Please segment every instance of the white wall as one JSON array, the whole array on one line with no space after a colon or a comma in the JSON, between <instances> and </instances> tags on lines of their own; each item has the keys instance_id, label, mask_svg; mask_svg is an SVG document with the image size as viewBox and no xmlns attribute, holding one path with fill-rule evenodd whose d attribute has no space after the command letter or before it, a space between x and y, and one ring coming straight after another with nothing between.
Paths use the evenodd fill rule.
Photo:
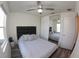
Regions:
<instances>
[{"instance_id":1,"label":"white wall","mask_svg":"<svg viewBox=\"0 0 79 59\"><path fill-rule=\"evenodd\" d=\"M78 35L77 42L76 43L73 51L70 57L73 58L79 58L79 33Z\"/></svg>"},{"instance_id":2,"label":"white wall","mask_svg":"<svg viewBox=\"0 0 79 59\"><path fill-rule=\"evenodd\" d=\"M77 1L76 4L75 10L78 14L79 17L79 1Z\"/></svg>"},{"instance_id":3,"label":"white wall","mask_svg":"<svg viewBox=\"0 0 79 59\"><path fill-rule=\"evenodd\" d=\"M41 18L41 37L44 39L48 40L49 32L49 16L45 16Z\"/></svg>"},{"instance_id":4,"label":"white wall","mask_svg":"<svg viewBox=\"0 0 79 59\"><path fill-rule=\"evenodd\" d=\"M12 38L16 41L14 42L17 42L17 35L16 30L16 26L36 26L37 28L37 35L40 35L40 28L41 24L40 21L40 17L38 16L33 15L25 13L10 13L8 23L8 36L14 37Z\"/></svg>"}]
</instances>

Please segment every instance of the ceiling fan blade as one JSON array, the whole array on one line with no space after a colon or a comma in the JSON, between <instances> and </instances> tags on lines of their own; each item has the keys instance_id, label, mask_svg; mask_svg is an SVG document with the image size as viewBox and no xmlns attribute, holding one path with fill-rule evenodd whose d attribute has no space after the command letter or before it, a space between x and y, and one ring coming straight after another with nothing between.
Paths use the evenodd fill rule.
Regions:
<instances>
[{"instance_id":1,"label":"ceiling fan blade","mask_svg":"<svg viewBox=\"0 0 79 59\"><path fill-rule=\"evenodd\" d=\"M37 1L38 10L39 9L43 8L42 7L41 1Z\"/></svg>"},{"instance_id":2,"label":"ceiling fan blade","mask_svg":"<svg viewBox=\"0 0 79 59\"><path fill-rule=\"evenodd\" d=\"M41 1L37 1L37 5L40 5L41 3Z\"/></svg>"},{"instance_id":3,"label":"ceiling fan blade","mask_svg":"<svg viewBox=\"0 0 79 59\"><path fill-rule=\"evenodd\" d=\"M55 12L51 12L50 14L55 14Z\"/></svg>"},{"instance_id":4,"label":"ceiling fan blade","mask_svg":"<svg viewBox=\"0 0 79 59\"><path fill-rule=\"evenodd\" d=\"M29 10L25 10L28 11L32 11L37 9L27 9Z\"/></svg>"},{"instance_id":5,"label":"ceiling fan blade","mask_svg":"<svg viewBox=\"0 0 79 59\"><path fill-rule=\"evenodd\" d=\"M57 13L54 12L50 12L52 13L48 13L48 15L53 15Z\"/></svg>"},{"instance_id":6,"label":"ceiling fan blade","mask_svg":"<svg viewBox=\"0 0 79 59\"><path fill-rule=\"evenodd\" d=\"M46 10L56 10L53 8L43 8Z\"/></svg>"}]
</instances>

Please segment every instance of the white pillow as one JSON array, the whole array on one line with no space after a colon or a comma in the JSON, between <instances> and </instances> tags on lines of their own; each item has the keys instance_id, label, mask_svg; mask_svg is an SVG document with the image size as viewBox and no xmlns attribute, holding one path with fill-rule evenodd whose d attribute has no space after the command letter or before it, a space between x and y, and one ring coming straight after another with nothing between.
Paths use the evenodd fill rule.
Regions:
<instances>
[{"instance_id":1,"label":"white pillow","mask_svg":"<svg viewBox=\"0 0 79 59\"><path fill-rule=\"evenodd\" d=\"M23 40L28 40L29 35L23 35L19 38Z\"/></svg>"},{"instance_id":2,"label":"white pillow","mask_svg":"<svg viewBox=\"0 0 79 59\"><path fill-rule=\"evenodd\" d=\"M22 35L21 39L28 41L29 41L33 40L33 36L31 35Z\"/></svg>"},{"instance_id":3,"label":"white pillow","mask_svg":"<svg viewBox=\"0 0 79 59\"><path fill-rule=\"evenodd\" d=\"M30 41L35 40L39 38L37 35L33 34L29 35L23 35L19 38L27 41Z\"/></svg>"},{"instance_id":4,"label":"white pillow","mask_svg":"<svg viewBox=\"0 0 79 59\"><path fill-rule=\"evenodd\" d=\"M29 35L23 35L24 39L24 40L28 40Z\"/></svg>"},{"instance_id":5,"label":"white pillow","mask_svg":"<svg viewBox=\"0 0 79 59\"><path fill-rule=\"evenodd\" d=\"M23 35L24 39L24 40L29 41L33 40L32 39L32 36L30 35Z\"/></svg>"},{"instance_id":6,"label":"white pillow","mask_svg":"<svg viewBox=\"0 0 79 59\"><path fill-rule=\"evenodd\" d=\"M40 37L34 34L31 35L33 40L35 40L39 38Z\"/></svg>"}]
</instances>

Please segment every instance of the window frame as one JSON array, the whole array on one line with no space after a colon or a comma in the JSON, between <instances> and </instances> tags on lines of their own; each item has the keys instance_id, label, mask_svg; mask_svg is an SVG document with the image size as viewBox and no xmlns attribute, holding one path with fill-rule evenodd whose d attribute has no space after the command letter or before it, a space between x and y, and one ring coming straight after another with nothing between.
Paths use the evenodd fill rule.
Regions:
<instances>
[{"instance_id":1,"label":"window frame","mask_svg":"<svg viewBox=\"0 0 79 59\"><path fill-rule=\"evenodd\" d=\"M3 28L3 34L4 38L2 39L0 37L0 40L4 40L6 39L6 34L5 36L6 32L6 23L7 15L3 6L2 4L0 7L5 15L6 17L4 19L4 25L2 26L0 26L0 28Z\"/></svg>"}]
</instances>

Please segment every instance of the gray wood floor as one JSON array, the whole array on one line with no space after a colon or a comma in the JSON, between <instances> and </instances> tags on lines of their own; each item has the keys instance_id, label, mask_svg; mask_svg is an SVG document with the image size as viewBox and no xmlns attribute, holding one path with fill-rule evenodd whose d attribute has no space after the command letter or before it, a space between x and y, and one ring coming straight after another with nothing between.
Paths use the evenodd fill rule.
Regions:
<instances>
[{"instance_id":1,"label":"gray wood floor","mask_svg":"<svg viewBox=\"0 0 79 59\"><path fill-rule=\"evenodd\" d=\"M13 46L15 47L11 47L11 58L22 58L22 56L19 49L18 45Z\"/></svg>"},{"instance_id":2,"label":"gray wood floor","mask_svg":"<svg viewBox=\"0 0 79 59\"><path fill-rule=\"evenodd\" d=\"M61 48L60 47L54 52L55 53L51 55L51 58L68 58L71 54L72 51L67 49ZM58 42L50 39L48 40L53 43L58 44Z\"/></svg>"},{"instance_id":3,"label":"gray wood floor","mask_svg":"<svg viewBox=\"0 0 79 59\"><path fill-rule=\"evenodd\" d=\"M73 51L62 48L58 48L56 52L50 57L53 58L68 58L71 54L71 52Z\"/></svg>"}]
</instances>

